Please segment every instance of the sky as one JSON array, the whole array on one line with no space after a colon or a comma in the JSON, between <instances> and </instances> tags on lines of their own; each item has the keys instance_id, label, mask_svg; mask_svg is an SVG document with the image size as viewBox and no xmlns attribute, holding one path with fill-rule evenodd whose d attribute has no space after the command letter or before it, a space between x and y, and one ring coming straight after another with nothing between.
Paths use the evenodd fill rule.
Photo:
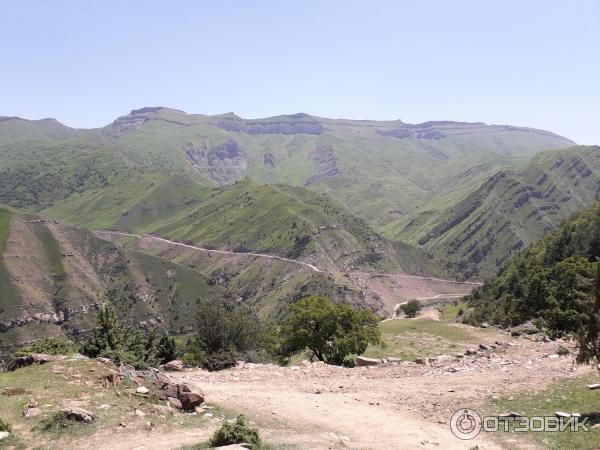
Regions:
<instances>
[{"instance_id":1,"label":"sky","mask_svg":"<svg viewBox=\"0 0 600 450\"><path fill-rule=\"evenodd\" d=\"M120 1L0 0L0 115L37 119L51 116L72 127L101 127L133 109L145 106L168 106L192 113L215 114L233 112L248 119L301 112L332 118L402 120L411 124L431 120L475 121L536 127L556 132L583 144L600 144L600 0L452 0L389 1L320 0Z\"/></svg>"}]
</instances>

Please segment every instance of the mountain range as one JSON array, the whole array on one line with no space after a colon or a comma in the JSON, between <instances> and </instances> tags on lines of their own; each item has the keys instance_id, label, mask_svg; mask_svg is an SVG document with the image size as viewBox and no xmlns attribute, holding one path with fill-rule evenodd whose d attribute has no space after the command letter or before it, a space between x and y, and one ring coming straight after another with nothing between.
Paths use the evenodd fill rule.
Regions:
<instances>
[{"instance_id":1,"label":"mountain range","mask_svg":"<svg viewBox=\"0 0 600 450\"><path fill-rule=\"evenodd\" d=\"M23 315L18 308L40 301L42 315L77 309L79 299L88 306L115 296L111 285L138 302L145 294L149 304L142 302L144 320L162 320L175 330L189 325L189 313L176 321L172 312L183 302L196 301L187 289L211 296L232 295L252 304L265 314L277 311L278 304L303 293L324 290L333 296L355 303L368 302L373 309L382 309L382 303L344 275L354 271L402 273L462 279L479 279L492 276L509 257L557 226L573 212L591 204L600 194L600 147L580 145L548 131L503 125L442 121L413 124L396 121L327 119L301 113L261 119L243 119L232 113L213 116L186 113L174 109L155 107L134 110L102 128L74 130L53 119L33 120L0 116L0 204L5 205L2 293L0 322L6 323L39 313L27 306ZM313 274L290 264L235 256L210 258L155 244L140 247L140 240L120 239L109 242L106 236L91 230L115 230L143 235L155 235L209 249L221 249L238 253L257 252L306 261L324 270ZM23 289L15 275L19 270L52 280L48 286ZM128 263L115 272L97 261L109 261L103 254L117 254ZM182 282L157 285L143 280L167 279L172 270ZM31 263L18 270L13 256L24 256ZM37 245L23 254L13 252L17 245ZM85 276L72 271L81 266L89 267Z\"/></svg>"}]
</instances>

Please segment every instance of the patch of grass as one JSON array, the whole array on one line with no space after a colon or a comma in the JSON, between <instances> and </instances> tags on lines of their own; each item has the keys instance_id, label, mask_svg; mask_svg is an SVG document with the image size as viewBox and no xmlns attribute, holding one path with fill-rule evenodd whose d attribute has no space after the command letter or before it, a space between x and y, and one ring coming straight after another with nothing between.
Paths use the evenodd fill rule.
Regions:
<instances>
[{"instance_id":1,"label":"patch of grass","mask_svg":"<svg viewBox=\"0 0 600 450\"><path fill-rule=\"evenodd\" d=\"M454 320L458 316L460 312L468 308L467 304L461 301L456 301L449 304L445 305L440 309L441 313L441 320Z\"/></svg>"},{"instance_id":2,"label":"patch of grass","mask_svg":"<svg viewBox=\"0 0 600 450\"><path fill-rule=\"evenodd\" d=\"M4 265L3 258L11 227L11 211L0 207L0 283L2 294L0 297L0 314L8 309L14 309L17 305L21 303L16 290L11 284L9 275Z\"/></svg>"},{"instance_id":3,"label":"patch of grass","mask_svg":"<svg viewBox=\"0 0 600 450\"><path fill-rule=\"evenodd\" d=\"M413 359L417 357L424 357L435 356L445 353L456 353L457 349L479 340L475 329L471 330L462 325L445 322L429 320L399 319L380 322L380 327L384 346L369 346L365 353L366 357L381 358L390 356L399 357L403 359Z\"/></svg>"},{"instance_id":4,"label":"patch of grass","mask_svg":"<svg viewBox=\"0 0 600 450\"><path fill-rule=\"evenodd\" d=\"M66 414L64 412L58 411L44 418L40 421L34 426L34 430L53 433L57 433L58 434L68 432L72 435L72 429L80 425L80 424L67 418Z\"/></svg>"},{"instance_id":5,"label":"patch of grass","mask_svg":"<svg viewBox=\"0 0 600 450\"><path fill-rule=\"evenodd\" d=\"M1 418L0 419L0 432L11 432L11 426Z\"/></svg>"},{"instance_id":6,"label":"patch of grass","mask_svg":"<svg viewBox=\"0 0 600 450\"><path fill-rule=\"evenodd\" d=\"M528 439L544 448L560 450L566 449L575 450L583 450L600 448L600 429L590 427L600 421L600 390L589 390L586 385L598 382L598 376L591 376L581 377L568 380L562 380L553 384L542 390L532 390L507 397L492 400L482 408L486 415L495 415L510 411L514 411L526 416L553 416L556 411L571 413L580 413L582 417L590 417L588 422L589 432L572 432L568 431L560 432L512 433L498 433L497 438L502 441L514 436Z\"/></svg>"}]
</instances>

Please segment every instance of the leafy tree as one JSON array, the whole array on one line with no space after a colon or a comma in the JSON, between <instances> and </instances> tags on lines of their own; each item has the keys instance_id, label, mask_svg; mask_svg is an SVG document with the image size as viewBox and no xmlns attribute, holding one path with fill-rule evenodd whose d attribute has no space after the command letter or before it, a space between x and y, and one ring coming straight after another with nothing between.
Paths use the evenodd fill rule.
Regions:
<instances>
[{"instance_id":1,"label":"leafy tree","mask_svg":"<svg viewBox=\"0 0 600 450\"><path fill-rule=\"evenodd\" d=\"M303 299L292 305L290 313L282 328L283 344L287 352L298 352L308 348L316 358L329 364L342 365L345 358L351 354L362 354L366 349L369 343L376 344L380 342L380 333L376 316L371 311L364 309L357 309L342 303L334 303L326 297L312 296Z\"/></svg>"},{"instance_id":2,"label":"leafy tree","mask_svg":"<svg viewBox=\"0 0 600 450\"><path fill-rule=\"evenodd\" d=\"M102 307L97 317L97 325L91 338L83 346L83 354L92 357L105 357L111 359L117 363L123 363L130 364L139 369L158 365L160 361L159 352L164 352L160 344L156 342L157 335L155 330L146 333L124 326L120 323L115 309L112 304L108 303Z\"/></svg>"},{"instance_id":3,"label":"leafy tree","mask_svg":"<svg viewBox=\"0 0 600 450\"><path fill-rule=\"evenodd\" d=\"M195 353L200 355L200 362L208 368L212 368L217 366L214 361L216 356L210 355L219 355L230 364L226 367L231 367L239 356L257 347L261 339L262 329L260 321L253 311L245 305L232 301L217 302L205 300L198 303L197 326L194 339ZM226 352L230 354L225 357Z\"/></svg>"},{"instance_id":4,"label":"leafy tree","mask_svg":"<svg viewBox=\"0 0 600 450\"><path fill-rule=\"evenodd\" d=\"M175 339L171 336L164 334L158 343L157 351L156 352L156 356L161 364L164 364L177 358L177 345Z\"/></svg>"},{"instance_id":5,"label":"leafy tree","mask_svg":"<svg viewBox=\"0 0 600 450\"><path fill-rule=\"evenodd\" d=\"M579 353L576 360L581 363L587 363L595 360L600 362L600 263L597 263L593 286L593 306L591 311L586 318L586 325L580 330L578 338L579 348Z\"/></svg>"},{"instance_id":6,"label":"leafy tree","mask_svg":"<svg viewBox=\"0 0 600 450\"><path fill-rule=\"evenodd\" d=\"M17 354L19 355L35 353L43 353L53 355L69 355L77 352L77 347L74 343L63 337L47 337L36 341L29 345L18 350Z\"/></svg>"},{"instance_id":7,"label":"leafy tree","mask_svg":"<svg viewBox=\"0 0 600 450\"><path fill-rule=\"evenodd\" d=\"M404 304L400 305L400 308L407 318L414 318L421 309L421 303L416 299L411 299L411 300Z\"/></svg>"}]
</instances>

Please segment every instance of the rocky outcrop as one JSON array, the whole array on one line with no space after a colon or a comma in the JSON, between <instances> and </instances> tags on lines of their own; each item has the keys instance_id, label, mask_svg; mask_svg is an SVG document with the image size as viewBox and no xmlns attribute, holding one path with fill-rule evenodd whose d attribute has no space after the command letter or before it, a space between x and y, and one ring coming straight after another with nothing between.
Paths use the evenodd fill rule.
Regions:
<instances>
[{"instance_id":1,"label":"rocky outcrop","mask_svg":"<svg viewBox=\"0 0 600 450\"><path fill-rule=\"evenodd\" d=\"M318 172L307 179L304 184L308 186L317 182L324 178L337 175L339 172L337 165L337 160L333 148L330 144L318 145L309 155L309 159L315 163L318 164L319 168Z\"/></svg>"},{"instance_id":2,"label":"rocky outcrop","mask_svg":"<svg viewBox=\"0 0 600 450\"><path fill-rule=\"evenodd\" d=\"M89 423L95 420L96 418L95 414L89 411L82 408L76 407L69 407L60 411L68 418L66 419L87 423Z\"/></svg>"},{"instance_id":3,"label":"rocky outcrop","mask_svg":"<svg viewBox=\"0 0 600 450\"><path fill-rule=\"evenodd\" d=\"M399 127L387 130L378 130L378 134L382 136L393 137L400 139L408 138L434 140L437 140L445 137L445 134L435 128L429 123L424 123L415 125L409 124L403 124Z\"/></svg>"},{"instance_id":4,"label":"rocky outcrop","mask_svg":"<svg viewBox=\"0 0 600 450\"><path fill-rule=\"evenodd\" d=\"M276 157L272 153L268 152L263 155L263 162L265 166L269 166L273 167L276 165L277 161Z\"/></svg>"},{"instance_id":5,"label":"rocky outcrop","mask_svg":"<svg viewBox=\"0 0 600 450\"><path fill-rule=\"evenodd\" d=\"M207 178L220 185L228 184L244 176L248 167L248 160L245 154L234 140L230 140L212 149L208 149L206 142L202 145L185 148L185 153L192 166L204 173Z\"/></svg>"},{"instance_id":6,"label":"rocky outcrop","mask_svg":"<svg viewBox=\"0 0 600 450\"><path fill-rule=\"evenodd\" d=\"M240 132L250 134L282 134L286 135L295 134L300 134L321 135L325 130L323 125L316 120L305 114L296 114L298 115L285 116L280 119L276 118L256 120L245 120L238 118L218 121L217 126L222 129L228 131Z\"/></svg>"}]
</instances>

